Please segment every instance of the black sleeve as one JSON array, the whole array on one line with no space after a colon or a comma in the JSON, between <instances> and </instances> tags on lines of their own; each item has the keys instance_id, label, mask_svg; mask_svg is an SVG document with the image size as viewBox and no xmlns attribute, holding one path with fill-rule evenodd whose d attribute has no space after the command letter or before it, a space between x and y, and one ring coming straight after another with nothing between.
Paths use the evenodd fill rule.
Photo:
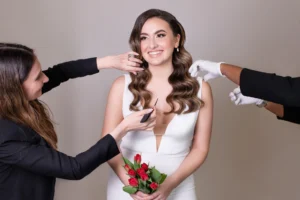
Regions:
<instances>
[{"instance_id":1,"label":"black sleeve","mask_svg":"<svg viewBox=\"0 0 300 200\"><path fill-rule=\"evenodd\" d=\"M300 107L300 77L295 78L278 76L279 75L260 72L248 69L243 69L241 73L240 80L240 86L242 94L246 96L254 97L266 100L272 102L287 106L296 107Z\"/></svg>"},{"instance_id":2,"label":"black sleeve","mask_svg":"<svg viewBox=\"0 0 300 200\"><path fill-rule=\"evenodd\" d=\"M119 149L113 137L109 133L88 150L73 157L65 155L65 154L43 145L34 145L28 142L20 140L11 140L3 142L0 142L0 162L22 168L41 175L50 176L73 180L77 180L86 176L101 164L109 160L118 154L119 154Z\"/></svg>"},{"instance_id":3,"label":"black sleeve","mask_svg":"<svg viewBox=\"0 0 300 200\"><path fill-rule=\"evenodd\" d=\"M291 122L298 124L300 124L300 107L290 107L284 106L284 116L282 118L277 116L277 117L279 120L283 120Z\"/></svg>"},{"instance_id":4,"label":"black sleeve","mask_svg":"<svg viewBox=\"0 0 300 200\"><path fill-rule=\"evenodd\" d=\"M60 85L61 83L73 78L82 77L87 75L91 75L99 72L97 65L96 58L91 58L87 59L84 59L62 63L54 66L44 71L45 75L49 78L49 82L45 83L42 89L42 92L45 93L56 87Z\"/></svg>"}]
</instances>

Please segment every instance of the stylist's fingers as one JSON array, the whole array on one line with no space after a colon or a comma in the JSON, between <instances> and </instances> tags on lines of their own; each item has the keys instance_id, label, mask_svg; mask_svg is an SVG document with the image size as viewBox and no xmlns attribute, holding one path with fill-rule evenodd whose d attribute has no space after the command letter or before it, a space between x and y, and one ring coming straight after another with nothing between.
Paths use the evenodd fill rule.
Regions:
<instances>
[{"instance_id":1,"label":"stylist's fingers","mask_svg":"<svg viewBox=\"0 0 300 200\"><path fill-rule=\"evenodd\" d=\"M139 59L134 57L130 57L128 60L135 63L142 64L143 62L143 61Z\"/></svg>"},{"instance_id":2,"label":"stylist's fingers","mask_svg":"<svg viewBox=\"0 0 300 200\"><path fill-rule=\"evenodd\" d=\"M139 65L143 63L142 60L141 60L138 58L136 58L140 55L138 53L134 52L128 52L127 55L127 61L132 62L131 64L129 62L128 65L134 65L132 64L134 63L139 64Z\"/></svg>"},{"instance_id":3,"label":"stylist's fingers","mask_svg":"<svg viewBox=\"0 0 300 200\"><path fill-rule=\"evenodd\" d=\"M241 92L240 87L238 87L234 89L233 92L235 95L242 93Z\"/></svg>"},{"instance_id":4,"label":"stylist's fingers","mask_svg":"<svg viewBox=\"0 0 300 200\"><path fill-rule=\"evenodd\" d=\"M128 57L130 57L132 56L130 55L135 55L133 56L132 57L136 56L140 56L139 55L138 53L133 51L130 51L126 53Z\"/></svg>"},{"instance_id":5,"label":"stylist's fingers","mask_svg":"<svg viewBox=\"0 0 300 200\"><path fill-rule=\"evenodd\" d=\"M235 105L239 105L241 102L241 98L239 96L235 101Z\"/></svg>"},{"instance_id":6,"label":"stylist's fingers","mask_svg":"<svg viewBox=\"0 0 300 200\"><path fill-rule=\"evenodd\" d=\"M229 95L229 96L231 100L232 101L234 101L238 98L236 96L232 91Z\"/></svg>"},{"instance_id":7,"label":"stylist's fingers","mask_svg":"<svg viewBox=\"0 0 300 200\"><path fill-rule=\"evenodd\" d=\"M144 71L144 68L138 67L133 67L127 66L126 65L125 70L134 74L137 75L138 72Z\"/></svg>"},{"instance_id":8,"label":"stylist's fingers","mask_svg":"<svg viewBox=\"0 0 300 200\"><path fill-rule=\"evenodd\" d=\"M141 117L143 117L143 115L147 114L155 111L153 111L153 108L148 108L150 109L146 109L139 111L135 112L135 115ZM150 114L152 115L154 113Z\"/></svg>"},{"instance_id":9,"label":"stylist's fingers","mask_svg":"<svg viewBox=\"0 0 300 200\"><path fill-rule=\"evenodd\" d=\"M153 111L151 115L150 120L151 121L156 119L156 108L155 107L151 108L153 109Z\"/></svg>"},{"instance_id":10,"label":"stylist's fingers","mask_svg":"<svg viewBox=\"0 0 300 200\"><path fill-rule=\"evenodd\" d=\"M128 67L139 68L140 67L140 63L131 61L127 61L126 65L127 69Z\"/></svg>"}]
</instances>

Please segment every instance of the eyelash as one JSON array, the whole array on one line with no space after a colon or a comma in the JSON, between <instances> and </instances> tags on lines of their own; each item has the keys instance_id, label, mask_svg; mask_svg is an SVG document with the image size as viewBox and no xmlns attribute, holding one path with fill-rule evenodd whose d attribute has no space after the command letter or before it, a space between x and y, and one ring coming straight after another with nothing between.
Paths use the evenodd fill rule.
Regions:
<instances>
[{"instance_id":1,"label":"eyelash","mask_svg":"<svg viewBox=\"0 0 300 200\"><path fill-rule=\"evenodd\" d=\"M167 36L164 34L159 34L157 36L160 38Z\"/></svg>"},{"instance_id":2,"label":"eyelash","mask_svg":"<svg viewBox=\"0 0 300 200\"><path fill-rule=\"evenodd\" d=\"M159 37L157 38L162 38L166 36L167 35L162 33L157 35ZM141 42L142 41L148 38L144 36L142 37L140 37Z\"/></svg>"}]
</instances>

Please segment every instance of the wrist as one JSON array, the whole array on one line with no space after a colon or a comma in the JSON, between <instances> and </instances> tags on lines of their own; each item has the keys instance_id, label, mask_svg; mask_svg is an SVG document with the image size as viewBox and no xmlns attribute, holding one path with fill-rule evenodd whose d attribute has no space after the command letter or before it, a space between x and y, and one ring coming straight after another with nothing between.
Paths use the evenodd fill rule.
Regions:
<instances>
[{"instance_id":1,"label":"wrist","mask_svg":"<svg viewBox=\"0 0 300 200\"><path fill-rule=\"evenodd\" d=\"M180 184L180 180L177 178L176 178L175 174L172 175L167 177L166 181L171 188L175 188Z\"/></svg>"},{"instance_id":2,"label":"wrist","mask_svg":"<svg viewBox=\"0 0 300 200\"><path fill-rule=\"evenodd\" d=\"M98 70L109 68L110 68L112 67L108 65L108 61L110 58L110 56L105 56L107 57L101 57L103 58L97 57L96 62L97 62L97 66Z\"/></svg>"},{"instance_id":3,"label":"wrist","mask_svg":"<svg viewBox=\"0 0 300 200\"><path fill-rule=\"evenodd\" d=\"M120 124L111 132L110 133L115 140L118 141L123 137L126 132L125 125L124 127L122 123Z\"/></svg>"},{"instance_id":4,"label":"wrist","mask_svg":"<svg viewBox=\"0 0 300 200\"><path fill-rule=\"evenodd\" d=\"M256 103L256 106L260 108L265 107L267 106L267 102L263 100L260 100L260 101Z\"/></svg>"},{"instance_id":5,"label":"wrist","mask_svg":"<svg viewBox=\"0 0 300 200\"><path fill-rule=\"evenodd\" d=\"M224 64L226 63L223 62L218 63L219 65L219 72L221 76L225 77L225 70L226 66Z\"/></svg>"}]
</instances>

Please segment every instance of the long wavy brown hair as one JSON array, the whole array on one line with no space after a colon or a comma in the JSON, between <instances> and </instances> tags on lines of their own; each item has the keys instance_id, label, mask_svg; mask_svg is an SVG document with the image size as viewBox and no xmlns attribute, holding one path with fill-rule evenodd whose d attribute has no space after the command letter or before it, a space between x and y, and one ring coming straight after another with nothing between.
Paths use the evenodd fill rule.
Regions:
<instances>
[{"instance_id":1,"label":"long wavy brown hair","mask_svg":"<svg viewBox=\"0 0 300 200\"><path fill-rule=\"evenodd\" d=\"M192 56L184 49L184 44L186 39L185 30L179 21L171 14L165 11L157 9L150 9L143 13L137 18L130 36L129 43L132 50L142 55L140 45L140 35L143 26L148 19L156 17L166 21L170 26L175 37L179 34L180 36L179 47L179 53L174 49L172 57L172 62L174 70L168 79L173 88L172 92L167 97L166 101L172 109L164 114L176 113L178 114L185 113L189 113L195 111L200 108L200 106L204 105L203 101L198 98L197 95L200 86L198 81L190 76L188 70L192 63ZM146 89L146 87L150 80L152 75L148 67L148 63L141 57L139 58L143 60L142 67L146 69L136 75L130 74L132 81L128 87L134 97L133 101L130 105L130 109L135 111L139 110L137 104L142 101L144 108L148 108L151 101L152 93ZM175 102L180 106L176 111ZM184 111L186 105L188 106L188 110Z\"/></svg>"},{"instance_id":2,"label":"long wavy brown hair","mask_svg":"<svg viewBox=\"0 0 300 200\"><path fill-rule=\"evenodd\" d=\"M33 50L23 45L6 43L0 43L0 118L12 121L18 124L24 125L32 129L45 139L50 146L56 149L57 147L57 136L52 122L50 118L50 114L45 104L37 99L32 101L28 101L22 88L22 84L26 79L36 59Z\"/></svg>"}]
</instances>

